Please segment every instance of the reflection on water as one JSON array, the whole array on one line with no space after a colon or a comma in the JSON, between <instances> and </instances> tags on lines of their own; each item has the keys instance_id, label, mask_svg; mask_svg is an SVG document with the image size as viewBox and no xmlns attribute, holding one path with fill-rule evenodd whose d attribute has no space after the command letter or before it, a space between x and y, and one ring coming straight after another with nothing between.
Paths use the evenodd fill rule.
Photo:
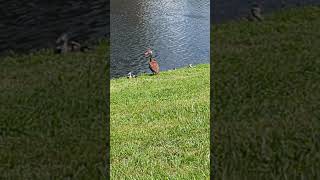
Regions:
<instances>
[{"instance_id":1,"label":"reflection on water","mask_svg":"<svg viewBox=\"0 0 320 180\"><path fill-rule=\"evenodd\" d=\"M31 0L12 0L8 1L1 1L0 8L0 53L7 50L24 51L41 48L50 48L54 47L56 38L65 31L71 33L72 37L80 41L95 41L96 39L100 39L106 36L109 23L109 0L96 0L92 1L80 0L59 0L53 1Z\"/></svg>"},{"instance_id":2,"label":"reflection on water","mask_svg":"<svg viewBox=\"0 0 320 180\"><path fill-rule=\"evenodd\" d=\"M185 0L181 1L171 0L111 0L111 76L116 77L125 75L131 71L134 73L149 72L148 67L148 60L142 56L147 47L151 47L154 51L156 57L160 65L160 70L164 70L176 68L190 64L205 63L209 62L210 16L210 0Z\"/></svg>"}]
</instances>

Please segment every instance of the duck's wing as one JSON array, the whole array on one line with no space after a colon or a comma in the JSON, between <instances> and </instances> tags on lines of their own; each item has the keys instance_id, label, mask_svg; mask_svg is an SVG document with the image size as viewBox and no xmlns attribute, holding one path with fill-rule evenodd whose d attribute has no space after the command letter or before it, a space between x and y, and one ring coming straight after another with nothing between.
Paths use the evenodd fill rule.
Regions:
<instances>
[{"instance_id":1,"label":"duck's wing","mask_svg":"<svg viewBox=\"0 0 320 180\"><path fill-rule=\"evenodd\" d=\"M159 65L155 60L155 72L158 73L159 73L160 69L159 70Z\"/></svg>"},{"instance_id":2,"label":"duck's wing","mask_svg":"<svg viewBox=\"0 0 320 180\"><path fill-rule=\"evenodd\" d=\"M149 62L149 66L152 72L159 73L159 66L156 60L151 60L153 61Z\"/></svg>"},{"instance_id":3,"label":"duck's wing","mask_svg":"<svg viewBox=\"0 0 320 180\"><path fill-rule=\"evenodd\" d=\"M149 68L153 73L154 71L153 70L153 66L152 62L149 62Z\"/></svg>"}]
</instances>

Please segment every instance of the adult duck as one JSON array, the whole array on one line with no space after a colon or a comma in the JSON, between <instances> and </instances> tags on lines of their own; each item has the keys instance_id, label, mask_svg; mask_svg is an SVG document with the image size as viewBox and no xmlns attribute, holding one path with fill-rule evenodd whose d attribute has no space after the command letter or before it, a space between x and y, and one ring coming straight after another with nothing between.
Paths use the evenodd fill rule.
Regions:
<instances>
[{"instance_id":1,"label":"adult duck","mask_svg":"<svg viewBox=\"0 0 320 180\"><path fill-rule=\"evenodd\" d=\"M261 9L259 4L255 3L254 3L251 8L251 15L253 19L253 20L262 21L263 21L264 18L263 17L261 13Z\"/></svg>"},{"instance_id":2,"label":"adult duck","mask_svg":"<svg viewBox=\"0 0 320 180\"><path fill-rule=\"evenodd\" d=\"M56 53L60 53L75 52L80 52L78 51L84 52L88 50L90 50L90 48L86 46L83 46L79 43L75 41L69 41L69 37L67 33L63 33L56 41L57 46L56 47Z\"/></svg>"},{"instance_id":3,"label":"adult duck","mask_svg":"<svg viewBox=\"0 0 320 180\"><path fill-rule=\"evenodd\" d=\"M67 34L65 33L63 33L56 41L57 46L56 47L55 51L57 52L55 53L66 53L70 51L71 49L69 45L69 39Z\"/></svg>"},{"instance_id":4,"label":"adult duck","mask_svg":"<svg viewBox=\"0 0 320 180\"><path fill-rule=\"evenodd\" d=\"M146 58L149 58L149 67L153 74L159 74L160 71L158 62L157 62L155 58L152 57L152 51L149 47L146 52L144 54Z\"/></svg>"}]
</instances>

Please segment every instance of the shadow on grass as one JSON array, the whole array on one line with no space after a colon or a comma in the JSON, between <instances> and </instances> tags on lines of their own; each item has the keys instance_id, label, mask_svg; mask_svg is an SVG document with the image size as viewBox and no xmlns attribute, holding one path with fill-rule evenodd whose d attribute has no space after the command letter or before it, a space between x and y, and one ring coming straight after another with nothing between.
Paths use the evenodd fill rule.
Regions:
<instances>
[{"instance_id":1,"label":"shadow on grass","mask_svg":"<svg viewBox=\"0 0 320 180\"><path fill-rule=\"evenodd\" d=\"M52 50L44 50L27 55L14 55L0 58L0 100L1 104L0 113L0 127L1 131L0 146L0 178L17 179L62 179L66 178L79 179L101 179L106 178L106 132L107 105L106 104L108 75L109 47L108 42L101 42L94 51L86 53L71 53L63 55L54 54Z\"/></svg>"},{"instance_id":2,"label":"shadow on grass","mask_svg":"<svg viewBox=\"0 0 320 180\"><path fill-rule=\"evenodd\" d=\"M212 72L213 82L212 91L214 107L212 114L214 136L212 150L216 163L212 165L216 168L215 174L217 179L320 179L320 157L320 125L319 121L320 113L320 54L318 50L320 46L319 34L320 22L320 7L306 7L295 9L289 9L281 11L266 17L262 24L242 21L224 24L213 27L211 43Z\"/></svg>"}]
</instances>

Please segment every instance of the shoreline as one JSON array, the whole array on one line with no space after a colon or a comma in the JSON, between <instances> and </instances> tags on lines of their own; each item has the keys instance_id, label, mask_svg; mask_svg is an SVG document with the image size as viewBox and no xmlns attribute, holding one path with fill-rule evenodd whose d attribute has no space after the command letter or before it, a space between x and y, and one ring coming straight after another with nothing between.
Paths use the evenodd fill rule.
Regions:
<instances>
[{"instance_id":1,"label":"shoreline","mask_svg":"<svg viewBox=\"0 0 320 180\"><path fill-rule=\"evenodd\" d=\"M189 65L185 66L182 66L175 69L169 69L160 71L159 75L163 73L164 72L168 72L169 70L169 72L178 70L183 69L190 68ZM134 78L138 78L142 76L150 76L152 75L151 71L150 73L145 73L133 74L137 76ZM124 76L115 77L111 77L110 79L111 81L119 79L127 78L127 75L122 75ZM199 65L201 66L204 65L209 65L209 63L203 63L199 64L191 64L192 66L191 68L193 68ZM155 76L157 76L156 74Z\"/></svg>"}]
</instances>

